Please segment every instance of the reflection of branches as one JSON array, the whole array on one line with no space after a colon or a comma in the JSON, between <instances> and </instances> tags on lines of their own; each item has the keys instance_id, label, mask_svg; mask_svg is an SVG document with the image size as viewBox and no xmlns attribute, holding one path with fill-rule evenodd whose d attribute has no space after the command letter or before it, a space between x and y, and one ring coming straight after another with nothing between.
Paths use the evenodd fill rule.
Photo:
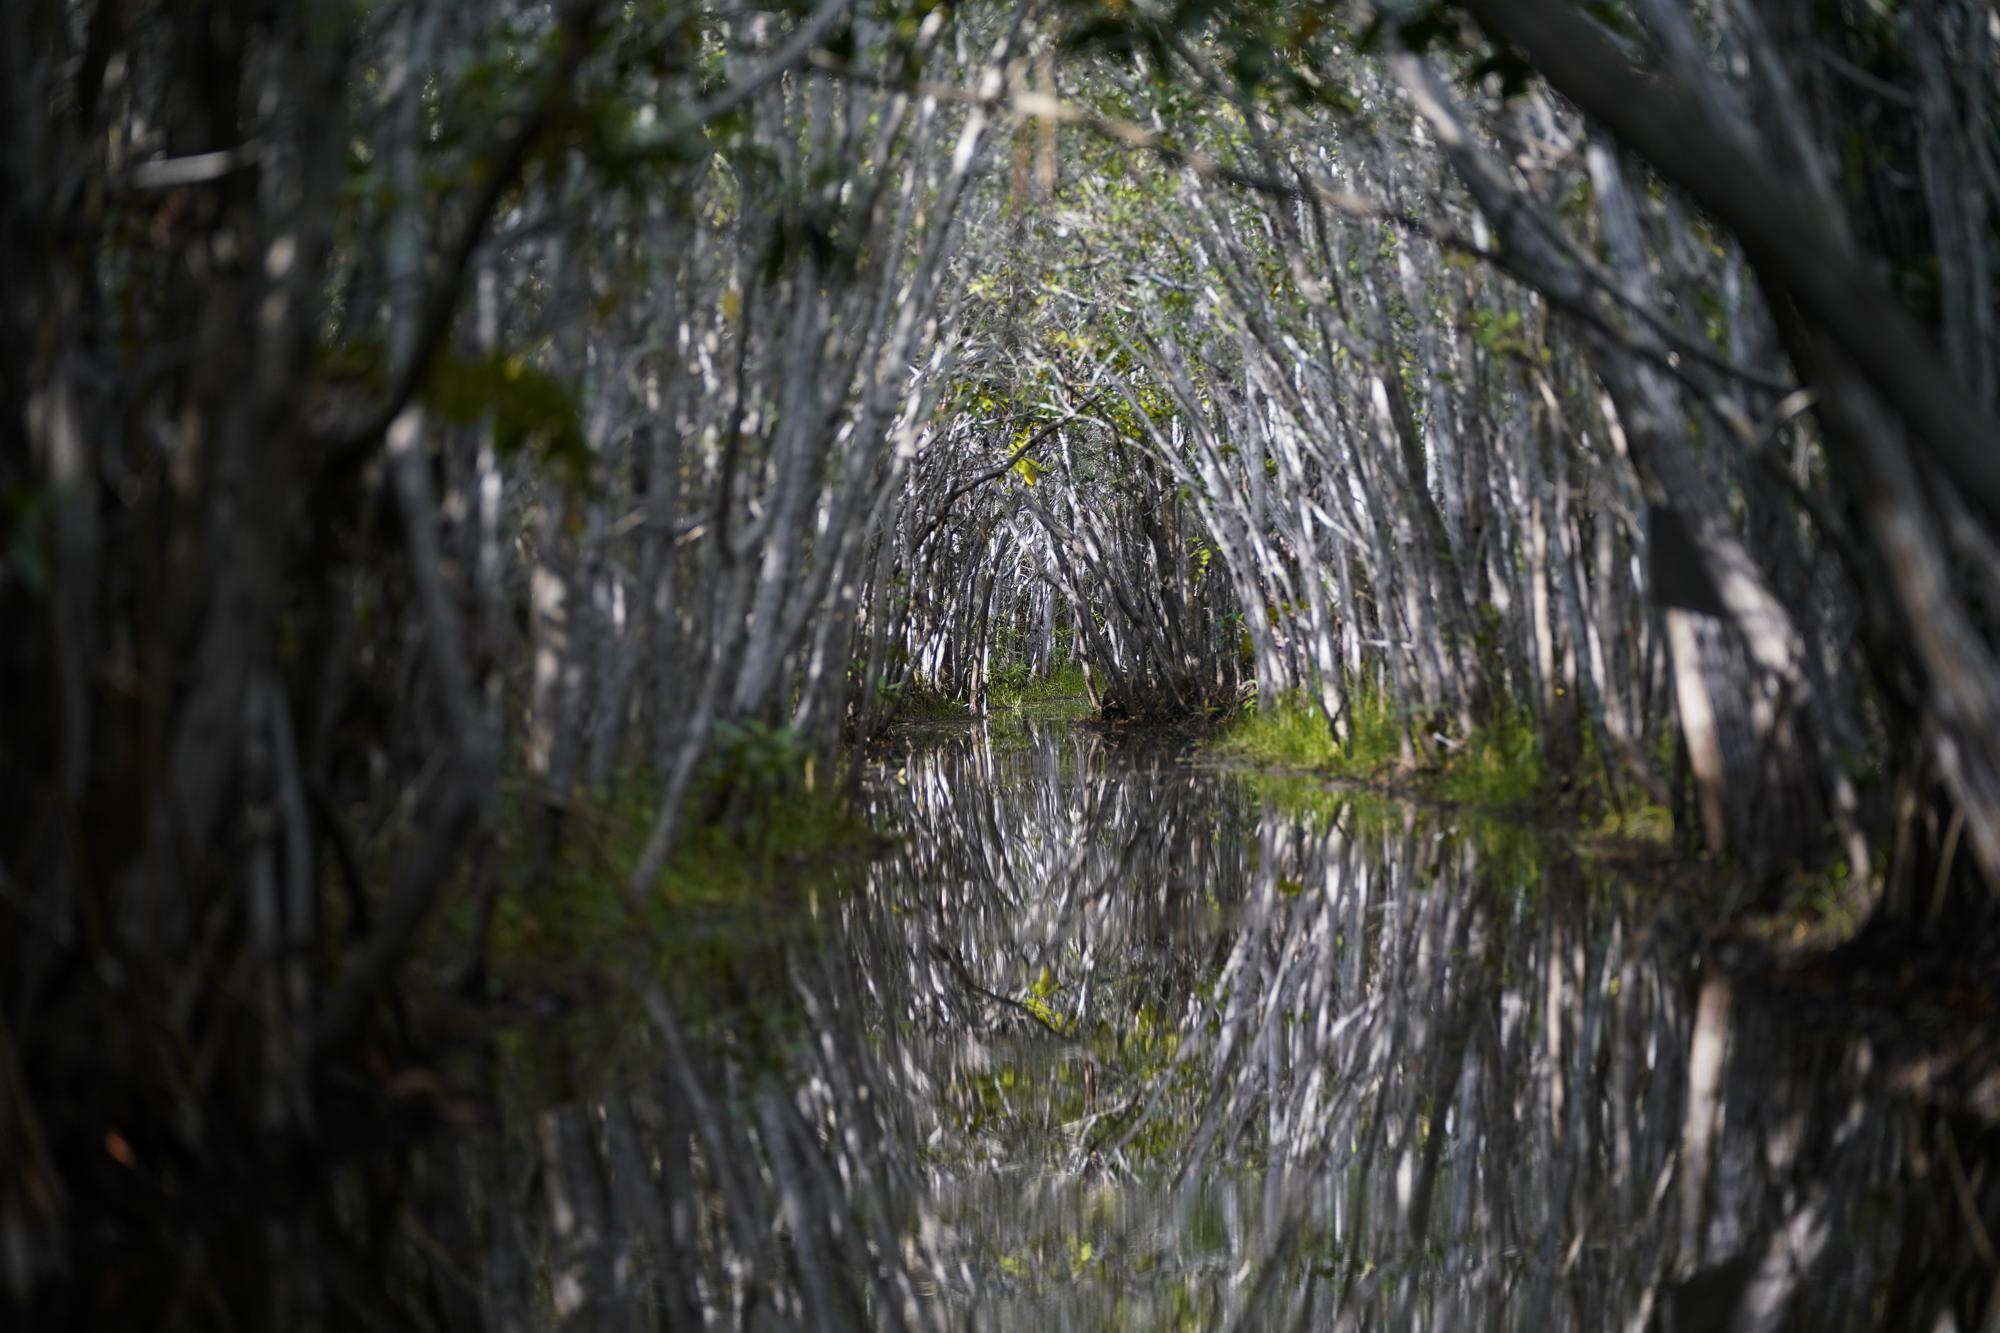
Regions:
<instances>
[{"instance_id":1,"label":"reflection of branches","mask_svg":"<svg viewBox=\"0 0 2000 1333\"><path fill-rule=\"evenodd\" d=\"M1149 1230L1179 1237L1161 1297L1200 1292L1225 1327L1311 1325L1323 1292L1371 1322L1403 1327L1421 1308L1440 1328L1485 1322L1501 1292L1521 1283L1519 1327L1539 1327L1571 1291L1591 1326L1624 1323L1650 1287L1662 1299L1675 1236L1676 1112L1687 1095L1691 1002L1673 950L1660 948L1660 907L1583 887L1573 863L1481 865L1464 830L1370 830L1350 807L1322 824L1268 811L1253 819L1223 776L1201 770L1110 771L1072 734L1037 732L1022 749L958 748L910 758L907 785L880 791L886 813L915 834L907 857L879 864L869 892L850 900L834 956L864 959L867 1009L886 1002L906 1021L883 1025L892 1044L913 1027L937 1034L918 1049L853 1048L901 1119L882 1151L919 1143L929 1180L979 1221L978 1250L1008 1252L1087 1188L1098 1165L1116 1173L1129 1211L1097 1245L1115 1255ZM1854 1183L1814 1198L1807 1221L1838 1226L1882 1171L1885 1122L1836 1140L1829 1125L1807 1119L1794 1170L1711 1177L1709 1216L1749 1237L1737 1257L1777 1254L1760 1219L1800 1169ZM1064 947L1062 1016L984 984ZM1212 890L1224 911L1201 919L1198 975L1162 975L1182 946L1150 912L1203 900ZM1815 1084L1749 1065L1729 1071L1724 1097L1814 1095ZM1191 1242L1173 1219L1216 1202L1245 1220L1218 1243ZM1110 1045L1087 1012L1145 1002L1149 1037ZM1100 1324L1096 1285L1073 1282L1042 1323ZM1782 1292L1791 1316L1832 1308L1810 1281ZM1764 1120L1722 1125L1735 1154ZM1032 1019L1042 1038L1014 1041L1008 1011ZM1064 1080L1091 1058L1080 1112ZM1020 1197L1018 1168L1042 1169L1036 1194ZM1959 1219L1964 1203L1938 1189L1934 1211ZM983 1046L996 1027L1027 1053ZM815 1029L841 1030L844 1015L815 1011ZM1119 1080L1099 1111L1088 1087ZM1967 1156L1963 1175L1976 1193L1982 1167Z\"/></svg>"},{"instance_id":2,"label":"reflection of branches","mask_svg":"<svg viewBox=\"0 0 2000 1333\"><path fill-rule=\"evenodd\" d=\"M1106 397L1110 391L1104 390L1093 395L1078 407L1055 421L1049 423L1014 450L1003 462L953 489L944 497L930 523L911 547L911 559L923 552L930 540L942 526L956 502L977 488L1005 475L1033 450L1045 442L1063 427L1082 417Z\"/></svg>"},{"instance_id":3,"label":"reflection of branches","mask_svg":"<svg viewBox=\"0 0 2000 1333\"><path fill-rule=\"evenodd\" d=\"M989 1001L1009 1008L1031 1019L1049 1034L1066 1043L1077 1044L1075 1039L1027 1004L990 990L978 982L964 963L949 946L933 943L931 953L946 963L965 987Z\"/></svg>"}]
</instances>

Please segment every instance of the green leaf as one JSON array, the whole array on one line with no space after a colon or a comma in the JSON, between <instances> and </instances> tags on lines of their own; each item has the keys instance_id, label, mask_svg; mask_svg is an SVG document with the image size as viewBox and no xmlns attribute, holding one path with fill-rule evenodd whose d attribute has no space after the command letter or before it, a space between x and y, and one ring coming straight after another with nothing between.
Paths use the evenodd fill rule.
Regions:
<instances>
[{"instance_id":1,"label":"green leaf","mask_svg":"<svg viewBox=\"0 0 2000 1333\"><path fill-rule=\"evenodd\" d=\"M471 360L442 354L432 369L422 396L427 407L445 420L467 425L490 419L496 448L504 455L525 454L557 470L569 485L588 486L592 461L578 409L568 389L553 376L529 364L522 355L499 352Z\"/></svg>"}]
</instances>

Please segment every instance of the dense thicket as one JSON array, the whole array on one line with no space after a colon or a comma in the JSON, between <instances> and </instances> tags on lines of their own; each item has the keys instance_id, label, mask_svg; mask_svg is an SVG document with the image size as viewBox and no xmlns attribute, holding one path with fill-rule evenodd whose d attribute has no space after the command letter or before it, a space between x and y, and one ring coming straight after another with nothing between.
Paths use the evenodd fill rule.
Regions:
<instances>
[{"instance_id":1,"label":"dense thicket","mask_svg":"<svg viewBox=\"0 0 2000 1333\"><path fill-rule=\"evenodd\" d=\"M545 891L576 813L608 789L645 793L648 833L616 872L644 897L693 827L740 818L758 764L851 757L917 688L981 700L996 666L1085 660L1107 712L1181 713L1299 694L1344 736L1362 700L1386 700L1411 763L1525 711L1550 772L1669 805L1685 769L1701 834L1761 879L1828 860L1881 922L1935 929L1978 917L2000 883L2000 472L1992 455L2000 400L2000 26L1971 1L1571 5L1552 0L1400 6L827 4L766 10L669 4L23 0L0 19L0 485L6 521L1 587L0 1275L26 1296L86 1254L112 1142L173 1167L174 1190L260 1171L340 1134L328 1106L371 1103L411 946L453 900L477 905L457 977L476 991L498 897Z\"/></svg>"},{"instance_id":2,"label":"dense thicket","mask_svg":"<svg viewBox=\"0 0 2000 1333\"><path fill-rule=\"evenodd\" d=\"M1387 11L1352 29L1279 6L1177 9L1093 25L1083 36L1124 50L1121 62L1078 68L1058 118L1094 133L1012 254L1032 299L1006 305L1009 336L1033 349L1014 384L1081 418L1034 459L1090 498L1074 515L1022 485L997 502L1046 552L1021 567L1030 583L1085 570L1097 626L1076 647L1171 711L1249 677L1261 698L1303 692L1343 735L1358 695L1386 695L1401 718L1406 762L1524 706L1552 770L1601 784L1615 801L1673 798L1677 748L1695 795L1687 821L1759 877L1838 855L1854 888L1898 913L1985 902L1995 877L1993 519L1981 446L1994 419L1994 30L1972 6L1898 15L1740 5L1696 18L1669 4L1635 5L1593 23L1551 3L1468 17L1446 4ZM977 622L991 596L942 618Z\"/></svg>"}]
</instances>

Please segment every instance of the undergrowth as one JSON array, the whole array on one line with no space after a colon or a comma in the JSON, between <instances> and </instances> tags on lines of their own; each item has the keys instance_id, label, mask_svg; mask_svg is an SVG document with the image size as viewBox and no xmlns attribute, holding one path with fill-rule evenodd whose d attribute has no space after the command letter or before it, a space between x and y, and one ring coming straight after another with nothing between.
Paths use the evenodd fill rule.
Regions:
<instances>
[{"instance_id":1,"label":"undergrowth","mask_svg":"<svg viewBox=\"0 0 2000 1333\"><path fill-rule=\"evenodd\" d=\"M1482 864L1504 871L1502 878L1524 884L1538 883L1549 858L1549 833L1565 827L1588 860L1607 855L1629 856L1636 844L1657 850L1673 844L1673 817L1664 807L1628 792L1615 800L1606 790L1599 766L1586 757L1583 782L1559 789L1546 763L1535 723L1527 708L1510 705L1466 738L1431 739L1429 759L1410 770L1401 765L1401 717L1378 688L1362 685L1350 693L1348 738L1337 741L1315 701L1294 695L1242 713L1210 744L1220 753L1257 767L1241 776L1251 790L1289 816L1320 824L1339 819L1355 832L1389 837L1409 823L1411 806L1386 792L1484 811L1489 817L1462 821L1453 835L1471 842ZM1376 785L1377 791L1327 787L1327 777Z\"/></svg>"},{"instance_id":2,"label":"undergrowth","mask_svg":"<svg viewBox=\"0 0 2000 1333\"><path fill-rule=\"evenodd\" d=\"M970 709L964 700L935 688L909 683L895 689L888 701L889 715L898 722L944 722L962 720L970 716Z\"/></svg>"},{"instance_id":3,"label":"undergrowth","mask_svg":"<svg viewBox=\"0 0 2000 1333\"><path fill-rule=\"evenodd\" d=\"M1400 747L1397 723L1380 691L1363 687L1351 692L1349 707L1349 730L1345 742L1336 738L1317 704L1297 695L1252 705L1231 722L1214 744L1222 753L1263 764L1356 776L1370 776L1397 763Z\"/></svg>"},{"instance_id":4,"label":"undergrowth","mask_svg":"<svg viewBox=\"0 0 2000 1333\"><path fill-rule=\"evenodd\" d=\"M1012 662L995 669L988 681L986 712L1027 714L1050 718L1077 718L1090 713L1089 694L1080 662L1070 661L1045 674L1035 675L1024 663ZM899 687L890 699L891 714L895 721L922 723L960 721L974 715L967 700L935 688L911 683Z\"/></svg>"},{"instance_id":5,"label":"undergrowth","mask_svg":"<svg viewBox=\"0 0 2000 1333\"><path fill-rule=\"evenodd\" d=\"M1437 793L1446 800L1468 804L1504 806L1546 794L1549 784L1535 725L1526 708L1506 707L1490 722L1476 729L1462 746L1448 750L1435 778Z\"/></svg>"},{"instance_id":6,"label":"undergrowth","mask_svg":"<svg viewBox=\"0 0 2000 1333\"><path fill-rule=\"evenodd\" d=\"M1033 675L1025 664L1013 663L993 672L988 691L989 711L1012 711L1081 716L1089 711L1089 695L1081 663L1072 660L1041 676Z\"/></svg>"},{"instance_id":7,"label":"undergrowth","mask_svg":"<svg viewBox=\"0 0 2000 1333\"><path fill-rule=\"evenodd\" d=\"M1509 708L1467 737L1429 740L1430 760L1411 773L1401 769L1405 715L1394 707L1380 687L1365 682L1349 685L1345 738L1337 738L1316 702L1294 695L1253 706L1230 723L1213 745L1221 753L1258 764L1356 779L1374 779L1392 775L1431 797L1456 803L1503 807L1539 802L1549 794L1549 784L1533 722L1525 709Z\"/></svg>"}]
</instances>

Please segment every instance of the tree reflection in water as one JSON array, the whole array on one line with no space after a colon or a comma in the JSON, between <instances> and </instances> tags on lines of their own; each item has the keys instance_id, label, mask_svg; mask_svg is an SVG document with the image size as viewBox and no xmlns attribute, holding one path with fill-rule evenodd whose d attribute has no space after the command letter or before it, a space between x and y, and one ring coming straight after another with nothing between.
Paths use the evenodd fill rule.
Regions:
<instances>
[{"instance_id":1,"label":"tree reflection in water","mask_svg":"<svg viewBox=\"0 0 2000 1333\"><path fill-rule=\"evenodd\" d=\"M1992 1245L2000 1210L1991 1129L1870 1094L1864 1050L1767 1010L1675 928L1671 903L1609 882L1522 834L1401 811L1260 799L1235 778L1079 729L1032 726L999 741L982 730L916 745L882 766L869 800L902 840L853 892L815 895L818 929L777 946L789 995L782 1014L687 1021L668 992L649 994L643 1077L616 1095L538 1112L468 1153L479 1271L439 1284L497 1326L916 1328L1981 1329L2000 1317Z\"/></svg>"}]
</instances>

